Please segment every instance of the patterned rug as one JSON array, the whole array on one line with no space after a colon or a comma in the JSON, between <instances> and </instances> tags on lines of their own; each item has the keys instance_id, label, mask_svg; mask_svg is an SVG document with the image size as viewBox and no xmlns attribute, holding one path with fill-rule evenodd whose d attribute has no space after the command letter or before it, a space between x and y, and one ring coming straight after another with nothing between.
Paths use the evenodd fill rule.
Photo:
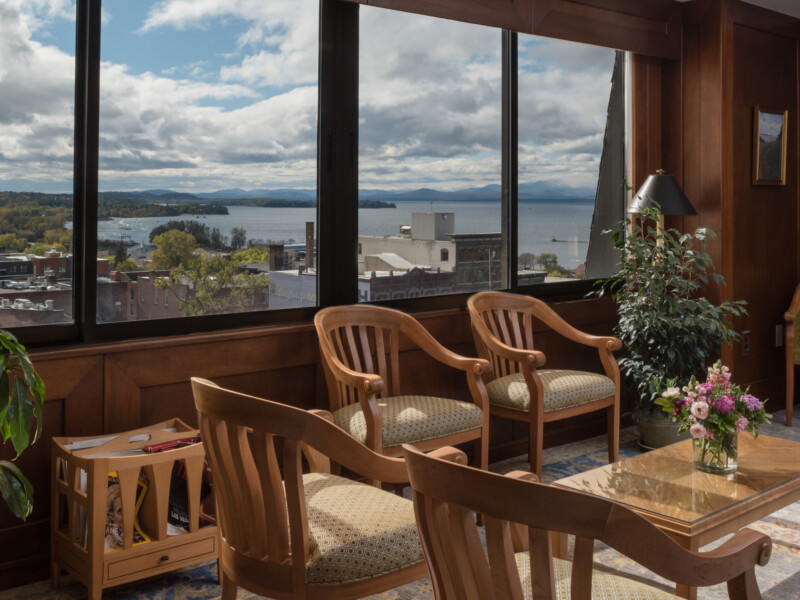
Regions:
<instances>
[{"instance_id":1,"label":"patterned rug","mask_svg":"<svg viewBox=\"0 0 800 600\"><path fill-rule=\"evenodd\" d=\"M757 577L764 600L798 600L800 596L800 503L796 503L749 526L770 536L773 541L773 553L768 566L757 568ZM217 584L217 564L212 562L108 590L103 593L104 600L217 600L222 590ZM606 437L595 438L546 450L543 459L543 480L548 482L605 464L607 460ZM81 600L87 597L86 588L65 575L58 590L52 590L48 580L0 592L0 600ZM611 549L597 546L595 554L596 568L621 573L670 591L670 584ZM433 596L428 580L424 579L381 594L370 596L368 600L431 600ZM762 428L762 434L800 441L800 426L785 427L783 410L775 413L773 423ZM636 442L636 429L626 429L621 432L620 457L633 456L641 451ZM698 590L698 600L722 600L728 598L725 585ZM527 461L516 459L494 464L491 469L501 472L528 468ZM261 597L239 589L238 600L257 600Z\"/></svg>"}]
</instances>

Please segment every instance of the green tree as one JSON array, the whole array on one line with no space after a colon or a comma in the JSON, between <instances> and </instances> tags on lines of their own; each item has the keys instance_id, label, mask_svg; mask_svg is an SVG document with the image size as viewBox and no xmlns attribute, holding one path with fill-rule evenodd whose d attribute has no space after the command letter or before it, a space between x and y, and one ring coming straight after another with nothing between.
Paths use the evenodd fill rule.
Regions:
<instances>
[{"instance_id":1,"label":"green tree","mask_svg":"<svg viewBox=\"0 0 800 600\"><path fill-rule=\"evenodd\" d=\"M531 253L525 253L519 254L518 259L518 269L526 269L534 266L536 261L536 257Z\"/></svg>"},{"instance_id":2,"label":"green tree","mask_svg":"<svg viewBox=\"0 0 800 600\"><path fill-rule=\"evenodd\" d=\"M151 256L153 269L170 269L182 266L188 263L192 257L196 249L197 245L196 239L193 235L177 230L171 230L156 236L153 240L156 247Z\"/></svg>"},{"instance_id":3,"label":"green tree","mask_svg":"<svg viewBox=\"0 0 800 600\"><path fill-rule=\"evenodd\" d=\"M173 283L181 283L189 285L189 292L180 303L181 315L192 316L247 311L268 293L269 277L265 274L255 274L237 269L239 265L229 258L221 255L200 251L178 269L174 270L171 275Z\"/></svg>"},{"instance_id":4,"label":"green tree","mask_svg":"<svg viewBox=\"0 0 800 600\"><path fill-rule=\"evenodd\" d=\"M536 263L545 270L549 272L556 270L559 267L558 262L557 255L553 253L540 253L536 259Z\"/></svg>"},{"instance_id":5,"label":"green tree","mask_svg":"<svg viewBox=\"0 0 800 600\"><path fill-rule=\"evenodd\" d=\"M231 233L231 246L234 250L238 250L244 247L247 241L246 230L243 228L237 227L233 227Z\"/></svg>"},{"instance_id":6,"label":"green tree","mask_svg":"<svg viewBox=\"0 0 800 600\"><path fill-rule=\"evenodd\" d=\"M131 258L127 258L121 262L115 263L115 269L122 272L127 272L140 270L139 266L135 260Z\"/></svg>"},{"instance_id":7,"label":"green tree","mask_svg":"<svg viewBox=\"0 0 800 600\"><path fill-rule=\"evenodd\" d=\"M0 250L21 252L26 250L28 245L25 240L17 238L13 233L8 233L0 235Z\"/></svg>"},{"instance_id":8,"label":"green tree","mask_svg":"<svg viewBox=\"0 0 800 600\"><path fill-rule=\"evenodd\" d=\"M119 269L119 265L123 263L128 257L127 252L125 246L121 241L116 246L114 258L111 262L114 267L115 268Z\"/></svg>"},{"instance_id":9,"label":"green tree","mask_svg":"<svg viewBox=\"0 0 800 600\"><path fill-rule=\"evenodd\" d=\"M269 263L269 249L265 247L252 246L245 249L239 250L233 253L231 257L232 262L237 265L245 264L264 263Z\"/></svg>"},{"instance_id":10,"label":"green tree","mask_svg":"<svg viewBox=\"0 0 800 600\"><path fill-rule=\"evenodd\" d=\"M50 244L42 242L38 242L30 246L26 249L26 252L39 256L43 256L53 248L60 252L64 253L68 252L67 251L66 247L61 244Z\"/></svg>"}]
</instances>

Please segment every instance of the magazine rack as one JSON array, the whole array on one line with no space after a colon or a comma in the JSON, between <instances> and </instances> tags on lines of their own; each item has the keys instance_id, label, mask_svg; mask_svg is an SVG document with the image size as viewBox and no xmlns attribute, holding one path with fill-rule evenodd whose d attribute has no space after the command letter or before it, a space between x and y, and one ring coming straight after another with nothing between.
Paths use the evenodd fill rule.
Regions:
<instances>
[{"instance_id":1,"label":"magazine rack","mask_svg":"<svg viewBox=\"0 0 800 600\"><path fill-rule=\"evenodd\" d=\"M177 418L151 426L110 436L52 438L51 536L52 586L57 588L62 568L87 587L89 600L100 600L103 589L205 561L219 559L219 534L214 518L204 513L201 495L205 455L203 443L196 443L149 454L144 446L199 436L198 432ZM189 519L188 532L168 536L168 518L174 461L182 459L184 463ZM109 475L116 471L122 508L122 547L105 550ZM135 523L146 538L134 544Z\"/></svg>"}]
</instances>

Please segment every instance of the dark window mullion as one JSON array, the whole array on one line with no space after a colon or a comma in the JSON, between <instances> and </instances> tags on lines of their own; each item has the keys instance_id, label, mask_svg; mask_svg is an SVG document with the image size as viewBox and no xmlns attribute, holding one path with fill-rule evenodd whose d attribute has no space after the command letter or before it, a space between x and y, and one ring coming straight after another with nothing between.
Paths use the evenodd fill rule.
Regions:
<instances>
[{"instance_id":1,"label":"dark window mullion","mask_svg":"<svg viewBox=\"0 0 800 600\"><path fill-rule=\"evenodd\" d=\"M76 78L76 165L74 211L81 211L80 220L76 216L74 221L76 246L80 245L81 251L79 257L81 268L73 282L73 288L77 295L77 314L85 339L96 338L97 256L97 220L99 117L100 53L101 21L101 0L85 0L86 8L85 21L78 24L78 50L82 52L82 56L76 57L80 73ZM78 145L79 135L82 141Z\"/></svg>"},{"instance_id":2,"label":"dark window mullion","mask_svg":"<svg viewBox=\"0 0 800 600\"><path fill-rule=\"evenodd\" d=\"M326 0L322 0L320 11L319 102L318 153L318 302L320 306L357 303L358 299L357 288L358 189L358 84L359 8L357 4Z\"/></svg>"},{"instance_id":3,"label":"dark window mullion","mask_svg":"<svg viewBox=\"0 0 800 600\"><path fill-rule=\"evenodd\" d=\"M502 216L503 250L505 254L503 262L503 280L508 288L513 290L517 288L518 228L517 224L518 214L518 84L517 33L504 30L502 36L502 157L501 161L502 177Z\"/></svg>"}]
</instances>

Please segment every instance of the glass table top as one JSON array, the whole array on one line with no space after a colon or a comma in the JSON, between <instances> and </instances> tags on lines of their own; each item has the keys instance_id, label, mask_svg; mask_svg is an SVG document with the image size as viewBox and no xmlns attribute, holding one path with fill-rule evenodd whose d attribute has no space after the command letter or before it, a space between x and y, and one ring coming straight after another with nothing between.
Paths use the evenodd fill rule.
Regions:
<instances>
[{"instance_id":1,"label":"glass table top","mask_svg":"<svg viewBox=\"0 0 800 600\"><path fill-rule=\"evenodd\" d=\"M575 489L615 500L634 508L687 523L695 523L720 511L789 483L800 485L800 443L761 435L756 439L750 434L739 434L738 472L728 475L709 474L694 469L692 465L692 441L688 440L555 481L554 485Z\"/></svg>"}]
</instances>

